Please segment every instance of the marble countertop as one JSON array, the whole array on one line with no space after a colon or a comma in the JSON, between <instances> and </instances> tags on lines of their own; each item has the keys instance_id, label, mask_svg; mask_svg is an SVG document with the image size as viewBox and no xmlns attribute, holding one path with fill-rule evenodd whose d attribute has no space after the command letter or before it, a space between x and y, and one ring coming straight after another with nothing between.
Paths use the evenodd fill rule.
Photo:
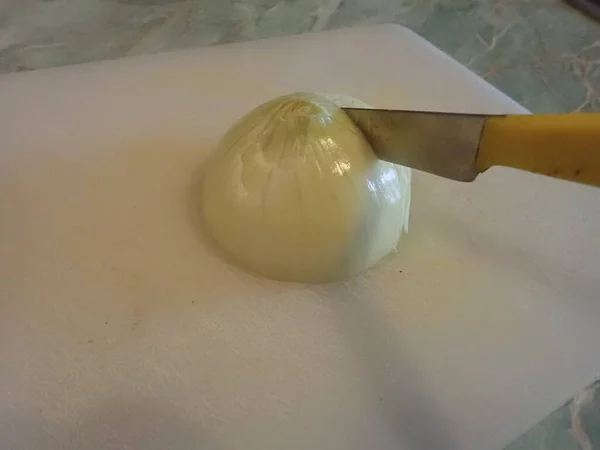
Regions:
<instances>
[{"instance_id":1,"label":"marble countertop","mask_svg":"<svg viewBox=\"0 0 600 450\"><path fill-rule=\"evenodd\" d=\"M575 11L559 0L205 0L0 0L0 72L21 71L203 45L209 45L361 24L393 22L408 26L534 112L600 111L600 25Z\"/></svg>"},{"instance_id":2,"label":"marble countertop","mask_svg":"<svg viewBox=\"0 0 600 450\"><path fill-rule=\"evenodd\" d=\"M600 380L585 389L575 396L566 404L559 408L508 446L503 450L595 450L600 449Z\"/></svg>"},{"instance_id":3,"label":"marble countertop","mask_svg":"<svg viewBox=\"0 0 600 450\"><path fill-rule=\"evenodd\" d=\"M600 111L600 24L580 14L558 0L206 0L0 0L0 73L30 70L195 46L203 46L354 25L394 22L409 27L468 67L533 112ZM600 383L594 383L510 445L505 450L600 450Z\"/></svg>"}]
</instances>

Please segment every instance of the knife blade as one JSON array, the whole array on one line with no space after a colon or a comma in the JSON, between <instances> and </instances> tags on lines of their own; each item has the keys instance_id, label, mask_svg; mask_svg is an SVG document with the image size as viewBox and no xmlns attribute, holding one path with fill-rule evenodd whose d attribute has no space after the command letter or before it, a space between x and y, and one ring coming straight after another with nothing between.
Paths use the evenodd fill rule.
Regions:
<instances>
[{"instance_id":1,"label":"knife blade","mask_svg":"<svg viewBox=\"0 0 600 450\"><path fill-rule=\"evenodd\" d=\"M600 113L541 115L490 115L354 108L343 108L346 113L361 130L380 159L454 180L468 182L473 181L481 173L493 166L504 166L600 187Z\"/></svg>"}]
</instances>

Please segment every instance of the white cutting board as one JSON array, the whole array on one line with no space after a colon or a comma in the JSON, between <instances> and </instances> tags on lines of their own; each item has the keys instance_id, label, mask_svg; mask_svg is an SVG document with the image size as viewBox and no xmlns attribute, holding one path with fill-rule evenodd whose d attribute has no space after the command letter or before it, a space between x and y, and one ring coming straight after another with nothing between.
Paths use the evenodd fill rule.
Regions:
<instances>
[{"instance_id":1,"label":"white cutting board","mask_svg":"<svg viewBox=\"0 0 600 450\"><path fill-rule=\"evenodd\" d=\"M195 224L191 198L199 167L227 127L250 108L277 95L299 90L346 93L378 106L477 112L519 112L523 109L409 31L397 26L380 26L201 49L0 77L0 433L3 449L245 449L329 449L491 450L500 448L593 380L600 371L600 239L600 190L509 170L495 169L472 184L455 183L416 173L411 230L397 252L363 276L341 283L310 287L258 279L226 264L206 246Z\"/></svg>"}]
</instances>

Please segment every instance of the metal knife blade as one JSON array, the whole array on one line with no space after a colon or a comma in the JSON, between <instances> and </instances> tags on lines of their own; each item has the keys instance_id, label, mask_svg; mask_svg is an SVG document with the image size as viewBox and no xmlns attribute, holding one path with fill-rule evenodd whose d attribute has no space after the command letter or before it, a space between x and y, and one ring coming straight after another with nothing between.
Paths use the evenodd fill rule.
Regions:
<instances>
[{"instance_id":1,"label":"metal knife blade","mask_svg":"<svg viewBox=\"0 0 600 450\"><path fill-rule=\"evenodd\" d=\"M476 167L476 161L480 140L488 115L391 110L351 108L343 108L346 113L362 131L380 159L458 181L473 181L479 173Z\"/></svg>"}]
</instances>

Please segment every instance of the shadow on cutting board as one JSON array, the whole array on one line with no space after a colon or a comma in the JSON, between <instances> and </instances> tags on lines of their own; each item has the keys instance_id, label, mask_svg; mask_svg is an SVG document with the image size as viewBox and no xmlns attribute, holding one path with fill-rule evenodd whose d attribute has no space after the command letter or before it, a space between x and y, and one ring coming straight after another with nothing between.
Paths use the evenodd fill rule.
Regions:
<instances>
[{"instance_id":1,"label":"shadow on cutting board","mask_svg":"<svg viewBox=\"0 0 600 450\"><path fill-rule=\"evenodd\" d=\"M338 318L341 333L347 338L350 348L354 349L357 362L366 379L370 381L370 387L375 395L380 399L382 415L391 433L410 450L429 450L433 449L460 450L461 446L450 430L448 425L437 410L435 403L428 394L428 390L408 356L399 345L394 333L372 303L374 291L362 292L361 284L352 282L352 287L341 284L329 285L329 297L342 299L331 303L334 317ZM402 380L396 384L395 379Z\"/></svg>"},{"instance_id":2,"label":"shadow on cutting board","mask_svg":"<svg viewBox=\"0 0 600 450\"><path fill-rule=\"evenodd\" d=\"M0 431L3 449L52 450L75 449L98 450L117 450L126 449L163 450L167 449L180 450L195 448L206 450L214 450L219 448L211 439L201 425L182 412L172 410L169 406L146 400L138 400L132 401L113 399L97 409L92 409L77 416L79 420L62 428L51 423L43 417L64 411L29 411L30 418L0 417ZM33 415L38 420L32 420Z\"/></svg>"}]
</instances>

